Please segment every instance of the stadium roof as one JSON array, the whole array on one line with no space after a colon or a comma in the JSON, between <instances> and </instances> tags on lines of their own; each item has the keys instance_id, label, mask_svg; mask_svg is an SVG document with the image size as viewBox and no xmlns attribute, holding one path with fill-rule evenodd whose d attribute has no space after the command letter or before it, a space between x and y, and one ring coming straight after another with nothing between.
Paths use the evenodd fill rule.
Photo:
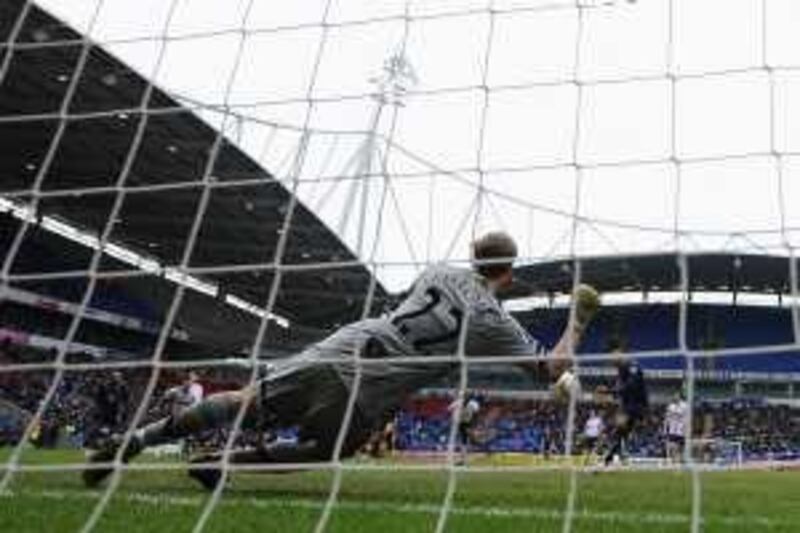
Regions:
<instances>
[{"instance_id":1,"label":"stadium roof","mask_svg":"<svg viewBox=\"0 0 800 533\"><path fill-rule=\"evenodd\" d=\"M735 292L773 294L791 294L790 261L788 257L732 253L697 253L685 256L689 290L693 292ZM580 259L581 280L594 286L602 292L614 292L637 291L642 292L681 291L681 279L680 256L672 253L643 255L623 255ZM563 294L572 292L574 260L560 260L519 267L515 269L516 286L511 297L523 297L532 295Z\"/></svg>"},{"instance_id":2,"label":"stadium roof","mask_svg":"<svg viewBox=\"0 0 800 533\"><path fill-rule=\"evenodd\" d=\"M696 0L669 11L674 2L607 0L485 0L241 2L138 0L37 0L40 4L92 37L134 69L199 109L198 116L212 124L220 117L210 109L232 109L242 121L237 145L281 180L286 176L283 159L291 160L302 140L306 163L297 196L369 265L374 241L379 245L374 258L383 286L400 291L426 261L467 260L471 235L500 227L514 234L525 260L536 262L566 256L717 251L782 254L800 238L800 113L796 113L800 82L800 47L794 22L800 17L800 2L744 1ZM344 171L367 130L380 132L379 146L388 171L372 173L366 211L370 231L362 250L353 208L353 174ZM400 108L387 108L374 129L376 80L386 60L401 52L416 73ZM391 196L384 204L383 183L391 184ZM163 48L163 68L153 71Z\"/></svg>"},{"instance_id":3,"label":"stadium roof","mask_svg":"<svg viewBox=\"0 0 800 533\"><path fill-rule=\"evenodd\" d=\"M144 115L138 110L148 83L145 79L99 46L91 46L81 70L81 35L33 4L21 27L0 90L0 196L24 206L38 200L37 217L49 216L96 235L103 231L119 193L117 185ZM203 297L196 305L219 306L225 294L233 294L261 307L266 303L273 276L267 265L272 262L291 193L268 172L206 122L156 87L152 93L140 145L124 183L123 205L114 219L110 240L166 265L180 265L195 219L200 223L188 266L210 270L197 275L220 286L222 294L216 299ZM273 311L302 326L325 327L358 317L372 276L338 237L302 204L298 204L287 240L284 262L299 265L323 261L345 262L350 266L318 272L286 272ZM33 230L28 240L46 241L51 250L62 245L64 260L59 265L33 264L23 258L29 247L24 243L12 273L32 273L63 268L65 263L78 272L87 268L89 255L45 232ZM0 41L9 42L24 1L12 0L0 3ZM0 215L4 227L1 252L9 250L17 223L7 215ZM75 72L81 72L68 108L60 109ZM104 272L132 267L106 257L99 268ZM53 139L58 139L49 167L42 173ZM207 161L219 136L218 155L211 166ZM30 194L38 178L42 178L39 196ZM386 295L379 283L375 295L377 302ZM46 46L50 42L73 41L73 45ZM130 284L148 284L154 278L144 277ZM235 265L241 267L233 272L213 270ZM164 310L171 298L157 298ZM9 47L4 46L0 58L8 59ZM208 173L210 187L199 183ZM237 328L235 320L224 326ZM59 118L69 112L70 120Z\"/></svg>"}]
</instances>

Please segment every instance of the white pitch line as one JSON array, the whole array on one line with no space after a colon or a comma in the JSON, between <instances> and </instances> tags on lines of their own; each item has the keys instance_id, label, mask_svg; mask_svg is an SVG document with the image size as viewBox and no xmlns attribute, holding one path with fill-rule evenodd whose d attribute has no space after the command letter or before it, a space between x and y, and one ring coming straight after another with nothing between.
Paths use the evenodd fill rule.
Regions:
<instances>
[{"instance_id":1,"label":"white pitch line","mask_svg":"<svg viewBox=\"0 0 800 533\"><path fill-rule=\"evenodd\" d=\"M616 523L639 524L689 524L691 520L690 514L607 511L583 511L575 511L575 519ZM493 518L520 518L550 520L563 520L563 510L531 507L510 507L472 506L451 508L450 513L454 515ZM370 501L345 500L337 503L336 507L351 511L382 513L424 514L439 515L440 505L428 504L376 502ZM206 499L201 496L189 496L159 495L140 492L119 493L114 497L130 503L138 503L159 506L199 507ZM287 508L318 510L325 506L323 501L304 499L257 499L252 497L222 500L221 504L226 507L240 505L266 509ZM702 522L724 525L747 525L764 529L780 528L795 525L795 522L757 515L721 516L705 515ZM86 491L43 490L39 491L7 491L0 496L7 498L17 496L38 497L56 500L92 500L97 498L98 493Z\"/></svg>"}]
</instances>

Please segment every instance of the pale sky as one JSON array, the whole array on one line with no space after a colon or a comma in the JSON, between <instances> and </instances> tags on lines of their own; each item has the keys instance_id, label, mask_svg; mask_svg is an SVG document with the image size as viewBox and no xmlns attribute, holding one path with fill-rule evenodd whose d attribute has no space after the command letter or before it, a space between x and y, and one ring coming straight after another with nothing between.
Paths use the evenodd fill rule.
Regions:
<instances>
[{"instance_id":1,"label":"pale sky","mask_svg":"<svg viewBox=\"0 0 800 533\"><path fill-rule=\"evenodd\" d=\"M317 99L310 116L311 134L298 196L356 251L363 226L361 258L386 264L466 258L472 232L501 228L518 238L524 260L541 260L576 253L582 255L649 252L682 249L783 253L780 228L800 227L800 87L800 2L793 0L643 0L637 2L584 0L581 19L574 0L408 0L332 0L324 32L322 0L255 1L246 20L244 0L178 0L166 34L183 39L161 40L171 0L105 0L94 25L90 23L96 2L85 0L39 0L40 4L90 36L165 90L211 107L229 103L244 120L227 122L226 132L277 178L287 180L308 110L307 96ZM385 155L388 176L359 181L359 147L365 145L376 105L373 79L387 58L403 49L418 79L397 111L397 122L392 133L393 105L383 108L372 173ZM412 267L382 265L378 273L389 289L401 289L416 270ZM200 116L219 127L221 113L205 111ZM477 215L474 203L482 178L484 190ZM786 234L794 245L800 244L800 232ZM672 233L676 223L685 235L676 241ZM321 43L319 66L313 88L311 82ZM166 46L160 69L155 67L161 46ZM249 30L237 62L243 27ZM573 244L574 212L580 216Z\"/></svg>"}]
</instances>

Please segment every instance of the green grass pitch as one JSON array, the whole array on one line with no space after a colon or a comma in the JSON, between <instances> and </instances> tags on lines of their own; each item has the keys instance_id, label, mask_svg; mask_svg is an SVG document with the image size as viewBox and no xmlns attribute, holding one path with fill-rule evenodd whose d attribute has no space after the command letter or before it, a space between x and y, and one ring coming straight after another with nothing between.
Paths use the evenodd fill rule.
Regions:
<instances>
[{"instance_id":1,"label":"green grass pitch","mask_svg":"<svg viewBox=\"0 0 800 533\"><path fill-rule=\"evenodd\" d=\"M604 533L644 532L648 533L689 532L693 483L688 472L618 472L578 473L573 531ZM567 471L513 471L473 472L460 470L446 532L561 532L570 481ZM442 470L344 470L340 494L327 530L334 532L391 532L434 531L446 492L448 473ZM331 487L332 474L329 470L289 474L236 474L205 529L214 532L312 532ZM701 472L702 531L709 533L800 532L800 472L790 471ZM103 532L190 532L208 496L180 471L128 471L95 530ZM76 472L16 472L8 492L0 498L0 532L54 532L79 531L102 492L83 488ZM27 451L23 463L80 463L82 456L72 451Z\"/></svg>"}]
</instances>

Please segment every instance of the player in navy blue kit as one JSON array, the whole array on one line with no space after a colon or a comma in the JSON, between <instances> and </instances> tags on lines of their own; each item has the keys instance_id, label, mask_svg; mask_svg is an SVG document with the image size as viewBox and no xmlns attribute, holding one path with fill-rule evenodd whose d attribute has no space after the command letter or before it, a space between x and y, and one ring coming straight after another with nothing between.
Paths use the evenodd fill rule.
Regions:
<instances>
[{"instance_id":1,"label":"player in navy blue kit","mask_svg":"<svg viewBox=\"0 0 800 533\"><path fill-rule=\"evenodd\" d=\"M642 370L636 362L621 356L614 361L617 371L616 383L610 392L617 401L618 408L609 437L609 447L606 453L604 461L606 465L610 464L615 456L621 452L624 442L634 430L639 422L646 416L649 402L647 388Z\"/></svg>"}]
</instances>

